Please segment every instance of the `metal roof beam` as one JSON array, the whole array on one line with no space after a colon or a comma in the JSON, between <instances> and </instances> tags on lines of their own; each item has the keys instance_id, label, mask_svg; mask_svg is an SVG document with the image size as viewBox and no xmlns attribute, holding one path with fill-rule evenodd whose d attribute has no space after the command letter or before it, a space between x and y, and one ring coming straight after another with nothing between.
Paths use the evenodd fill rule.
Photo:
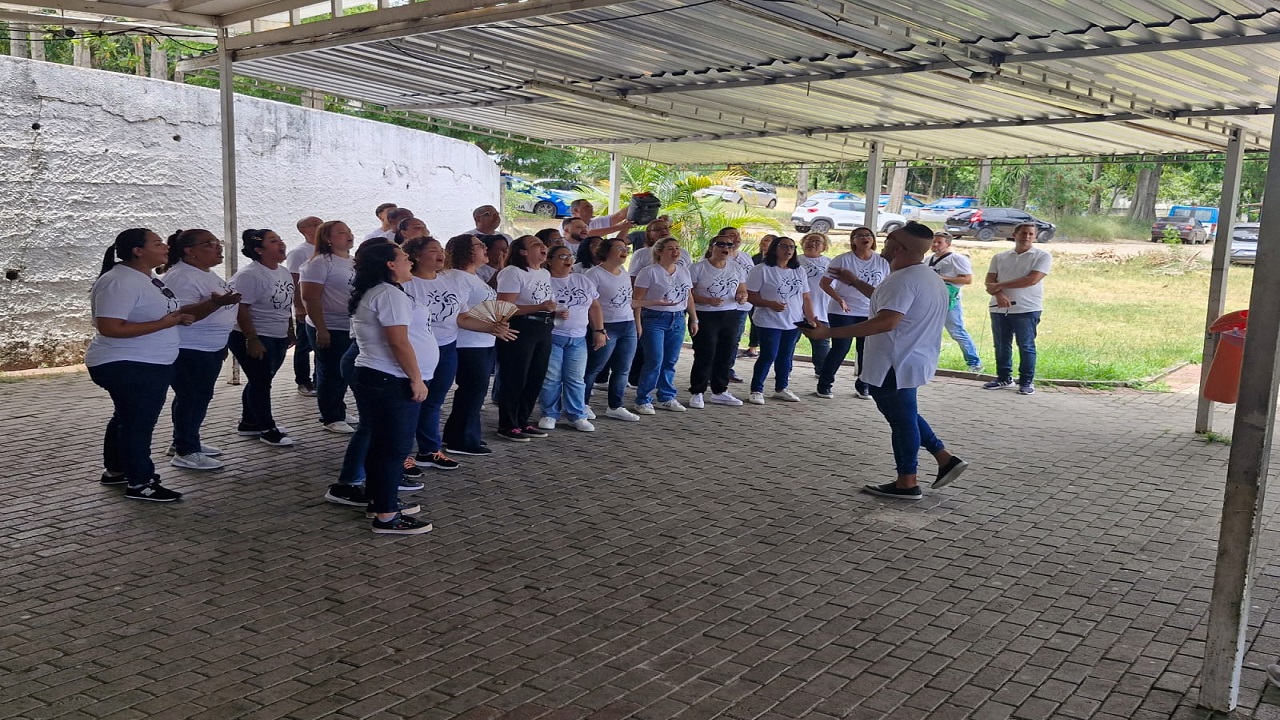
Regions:
<instances>
[{"instance_id":1,"label":"metal roof beam","mask_svg":"<svg viewBox=\"0 0 1280 720\"><path fill-rule=\"evenodd\" d=\"M137 6L87 0L4 0L5 4L46 9L62 10L94 14L110 18L127 18L162 22L171 25L188 25L198 27L213 28L220 27L221 21L216 17L199 14Z\"/></svg>"},{"instance_id":2,"label":"metal roof beam","mask_svg":"<svg viewBox=\"0 0 1280 720\"><path fill-rule=\"evenodd\" d=\"M317 4L316 0L273 0L257 6L225 14L221 18L224 23L229 26L265 17L270 15L290 12L311 5Z\"/></svg>"}]
</instances>

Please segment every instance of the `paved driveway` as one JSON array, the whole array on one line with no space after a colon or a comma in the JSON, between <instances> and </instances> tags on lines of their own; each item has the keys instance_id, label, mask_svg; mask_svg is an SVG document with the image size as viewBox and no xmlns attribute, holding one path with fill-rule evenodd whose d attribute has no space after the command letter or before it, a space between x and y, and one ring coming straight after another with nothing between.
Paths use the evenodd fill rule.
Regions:
<instances>
[{"instance_id":1,"label":"paved driveway","mask_svg":"<svg viewBox=\"0 0 1280 720\"><path fill-rule=\"evenodd\" d=\"M132 502L97 484L100 433L110 411L106 395L80 374L0 385L0 489L4 559L0 561L0 716L28 718L459 718L464 720L614 718L1203 718L1195 706L1227 448L1192 437L1193 396L1043 390L1030 399L956 380L940 380L923 393L923 407L937 430L974 468L954 485L907 505L858 493L862 482L886 480L892 466L885 423L842 379L836 400L660 414L631 425L601 418L594 435L565 430L527 446L491 439L497 454L436 475L419 498L438 529L422 537L373 536L358 511L325 503L321 496L337 470L345 441L320 429L313 402L278 387L279 416L300 443L286 450L235 437L238 390L220 387L204 439L226 450L227 470L206 475L162 466L166 484L188 493L185 502L168 507ZM1273 609L1280 567L1266 563L1255 590L1240 717L1280 717L1280 691L1266 688L1262 666L1280 656L1280 618ZM811 371L799 367L793 388L810 391ZM1263 559L1275 557L1275 536L1263 537ZM157 437L157 450L167 445L167 419Z\"/></svg>"}]
</instances>

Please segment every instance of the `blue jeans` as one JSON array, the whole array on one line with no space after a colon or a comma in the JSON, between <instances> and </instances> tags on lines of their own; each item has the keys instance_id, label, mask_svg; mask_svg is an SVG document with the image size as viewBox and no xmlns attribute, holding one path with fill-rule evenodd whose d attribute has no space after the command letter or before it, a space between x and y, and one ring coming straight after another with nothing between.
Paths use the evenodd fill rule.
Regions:
<instances>
[{"instance_id":1,"label":"blue jeans","mask_svg":"<svg viewBox=\"0 0 1280 720\"><path fill-rule=\"evenodd\" d=\"M922 416L918 415L917 398L917 388L897 388L895 370L890 368L881 386L867 386L878 408L891 427L891 440L897 475L916 475L918 468L918 452L921 447L931 453L937 453L945 447Z\"/></svg>"},{"instance_id":2,"label":"blue jeans","mask_svg":"<svg viewBox=\"0 0 1280 720\"><path fill-rule=\"evenodd\" d=\"M608 405L611 410L623 406L629 371L638 343L634 320L604 324L608 338L605 345L597 350L588 350L588 360L584 383L584 405L589 402L592 391L592 387L599 375L605 368L609 369Z\"/></svg>"},{"instance_id":3,"label":"blue jeans","mask_svg":"<svg viewBox=\"0 0 1280 720\"><path fill-rule=\"evenodd\" d=\"M642 331L639 344L643 347L644 359L637 390L636 404L650 404L653 400L653 394L656 388L658 402L665 402L676 398L675 369L685 336L685 316L683 312L667 312L644 309L641 313Z\"/></svg>"},{"instance_id":4,"label":"blue jeans","mask_svg":"<svg viewBox=\"0 0 1280 720\"><path fill-rule=\"evenodd\" d=\"M788 387L790 375L793 365L794 350L800 334L799 328L784 330L762 327L758 327L758 337L760 344L760 353L754 365L750 388L752 393L763 392L765 382L771 365L775 372L775 390L779 391Z\"/></svg>"},{"instance_id":5,"label":"blue jeans","mask_svg":"<svg viewBox=\"0 0 1280 720\"><path fill-rule=\"evenodd\" d=\"M428 396L422 404L416 428L416 437L419 454L425 455L440 451L442 446L441 433L441 417L443 404L455 378L458 362L456 342L439 346L439 359L431 379L427 382Z\"/></svg>"},{"instance_id":6,"label":"blue jeans","mask_svg":"<svg viewBox=\"0 0 1280 720\"><path fill-rule=\"evenodd\" d=\"M817 387L818 392L831 392L837 372L846 358L851 348L855 348L858 370L861 370L865 338L856 338L856 342L849 338L832 338L830 351L828 352L820 369ZM839 314L829 314L828 324L832 328L846 327L867 320L866 316L851 316ZM868 386L860 380L855 380L855 391L866 394Z\"/></svg>"},{"instance_id":7,"label":"blue jeans","mask_svg":"<svg viewBox=\"0 0 1280 720\"><path fill-rule=\"evenodd\" d=\"M297 328L302 331L296 333L293 360L293 368L296 385L314 384L314 379L312 374L310 358L313 349L310 343L310 336L305 330L305 321L298 321Z\"/></svg>"},{"instance_id":8,"label":"blue jeans","mask_svg":"<svg viewBox=\"0 0 1280 720\"><path fill-rule=\"evenodd\" d=\"M958 344L968 367L980 366L981 362L974 343L964 325L963 308L958 299L954 306L950 307L947 314L944 327L949 336Z\"/></svg>"},{"instance_id":9,"label":"blue jeans","mask_svg":"<svg viewBox=\"0 0 1280 720\"><path fill-rule=\"evenodd\" d=\"M570 420L585 419L585 396L584 381L587 359L587 346L585 337L567 337L553 334L551 338L552 344L546 372L538 401L544 416L559 420L563 404L563 414Z\"/></svg>"},{"instance_id":10,"label":"blue jeans","mask_svg":"<svg viewBox=\"0 0 1280 720\"><path fill-rule=\"evenodd\" d=\"M443 428L443 439L446 447L458 449L477 449L484 445L480 418L480 414L489 386L489 379L494 366L496 351L494 347L457 348L457 360L456 383L451 410Z\"/></svg>"},{"instance_id":11,"label":"blue jeans","mask_svg":"<svg viewBox=\"0 0 1280 720\"><path fill-rule=\"evenodd\" d=\"M356 427L355 431L349 438L338 480L338 484L364 484L365 480L364 463L370 440L370 426L362 421ZM352 341L340 362L340 370L345 381L350 385L355 375L355 361L359 354L358 342Z\"/></svg>"},{"instance_id":12,"label":"blue jeans","mask_svg":"<svg viewBox=\"0 0 1280 720\"><path fill-rule=\"evenodd\" d=\"M811 359L813 367L820 372L831 349L831 339L810 339L811 351Z\"/></svg>"},{"instance_id":13,"label":"blue jeans","mask_svg":"<svg viewBox=\"0 0 1280 720\"><path fill-rule=\"evenodd\" d=\"M240 422L247 427L265 431L275 428L271 399L271 389L273 378L283 363L288 347L288 338L257 336L266 350L261 358L253 358L248 355L245 335L233 329L229 338L228 348L240 364L245 376L245 385L241 396L242 410Z\"/></svg>"},{"instance_id":14,"label":"blue jeans","mask_svg":"<svg viewBox=\"0 0 1280 720\"><path fill-rule=\"evenodd\" d=\"M1019 371L1018 384L1028 384L1034 381L1036 365L1036 349L1035 342L1041 311L1033 311L1022 313L991 313L992 328L998 379L1005 380L1012 380L1012 345L1015 339L1019 350Z\"/></svg>"},{"instance_id":15,"label":"blue jeans","mask_svg":"<svg viewBox=\"0 0 1280 720\"><path fill-rule=\"evenodd\" d=\"M351 344L350 334L345 331L329 330L330 342L328 348L319 348L316 343L316 329L309 325L306 329L311 347L314 348L317 401L322 423L327 424L346 420L347 410L344 399L348 385L341 372L341 360Z\"/></svg>"},{"instance_id":16,"label":"blue jeans","mask_svg":"<svg viewBox=\"0 0 1280 720\"><path fill-rule=\"evenodd\" d=\"M87 368L92 381L107 391L112 399L114 410L105 432L103 444L103 462L106 470L113 473L123 473L130 486L136 487L150 482L155 473L155 466L151 459L151 444L156 423L162 410L174 370L173 366L129 361L118 361Z\"/></svg>"},{"instance_id":17,"label":"blue jeans","mask_svg":"<svg viewBox=\"0 0 1280 720\"><path fill-rule=\"evenodd\" d=\"M173 441L177 455L186 455L201 451L200 428L205 419L209 405L213 397L215 385L227 353L226 349L218 351L203 351L191 349L181 349L175 363L171 385L174 391L174 398L171 405L171 414L173 425Z\"/></svg>"},{"instance_id":18,"label":"blue jeans","mask_svg":"<svg viewBox=\"0 0 1280 720\"><path fill-rule=\"evenodd\" d=\"M399 483L402 476L404 459L412 450L414 431L421 405L413 401L409 380L368 368L356 368L352 383L358 409L361 414L361 426L368 425L370 429L368 450L364 458L367 494L376 513L397 513Z\"/></svg>"}]
</instances>

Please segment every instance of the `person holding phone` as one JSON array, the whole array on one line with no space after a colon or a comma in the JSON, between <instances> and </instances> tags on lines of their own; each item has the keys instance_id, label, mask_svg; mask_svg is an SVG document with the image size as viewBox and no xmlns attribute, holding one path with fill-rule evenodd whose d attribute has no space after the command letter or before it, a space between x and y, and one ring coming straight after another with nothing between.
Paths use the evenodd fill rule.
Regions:
<instances>
[{"instance_id":1,"label":"person holding phone","mask_svg":"<svg viewBox=\"0 0 1280 720\"><path fill-rule=\"evenodd\" d=\"M773 399L799 403L799 398L788 388L794 352L800 333L797 323L804 322L816 326L806 275L798 260L796 242L789 237L782 236L775 239L762 259L747 275L746 284L749 302L755 307L754 324L759 330L760 351L754 365L748 402L757 405L765 404L763 391L771 366L775 374Z\"/></svg>"}]
</instances>

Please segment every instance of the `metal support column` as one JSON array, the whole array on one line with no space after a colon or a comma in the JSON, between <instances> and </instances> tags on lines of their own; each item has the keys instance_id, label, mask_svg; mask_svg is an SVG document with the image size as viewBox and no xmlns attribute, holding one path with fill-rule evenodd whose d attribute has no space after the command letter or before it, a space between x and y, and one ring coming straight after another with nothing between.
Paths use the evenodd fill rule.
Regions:
<instances>
[{"instance_id":1,"label":"metal support column","mask_svg":"<svg viewBox=\"0 0 1280 720\"><path fill-rule=\"evenodd\" d=\"M863 224L878 232L877 218L879 197L881 193L882 155L883 144L879 141L872 141L868 157L867 166L865 205L865 211Z\"/></svg>"},{"instance_id":2,"label":"metal support column","mask_svg":"<svg viewBox=\"0 0 1280 720\"><path fill-rule=\"evenodd\" d=\"M239 240L237 217L237 193L235 151L235 139L233 53L225 46L230 33L227 28L220 28L218 34L221 149L222 155L223 211L224 215L223 240L229 250L224 253L224 270L226 278L230 279L237 270L239 253L234 250ZM238 385L240 381L239 365L232 360L230 384Z\"/></svg>"},{"instance_id":3,"label":"metal support column","mask_svg":"<svg viewBox=\"0 0 1280 720\"><path fill-rule=\"evenodd\" d=\"M610 183L608 214L616 213L621 207L620 196L621 192L620 183L620 159L617 153L610 153L609 158L609 185Z\"/></svg>"},{"instance_id":4,"label":"metal support column","mask_svg":"<svg viewBox=\"0 0 1280 720\"><path fill-rule=\"evenodd\" d=\"M1230 131L1226 153L1224 176L1219 211L1219 219L1214 242L1204 341L1200 383L1201 390L1207 381L1209 368L1216 350L1216 335L1206 330L1225 311L1225 295L1228 276L1232 226L1238 213L1238 202L1243 150L1242 131L1237 128ZM1199 397L1194 432L1205 433L1213 429L1214 402Z\"/></svg>"},{"instance_id":5,"label":"metal support column","mask_svg":"<svg viewBox=\"0 0 1280 720\"><path fill-rule=\"evenodd\" d=\"M1262 511L1275 417L1280 343L1280 294L1274 291L1280 284L1280 207L1274 205L1263 209L1259 231L1257 257L1251 294L1248 331L1243 351L1243 367L1229 459L1209 616L1199 704L1226 713L1237 705L1254 565L1262 522ZM1263 197L1280 197L1280 146L1271 145ZM1273 120L1272 137L1280 137L1280 113Z\"/></svg>"}]
</instances>

